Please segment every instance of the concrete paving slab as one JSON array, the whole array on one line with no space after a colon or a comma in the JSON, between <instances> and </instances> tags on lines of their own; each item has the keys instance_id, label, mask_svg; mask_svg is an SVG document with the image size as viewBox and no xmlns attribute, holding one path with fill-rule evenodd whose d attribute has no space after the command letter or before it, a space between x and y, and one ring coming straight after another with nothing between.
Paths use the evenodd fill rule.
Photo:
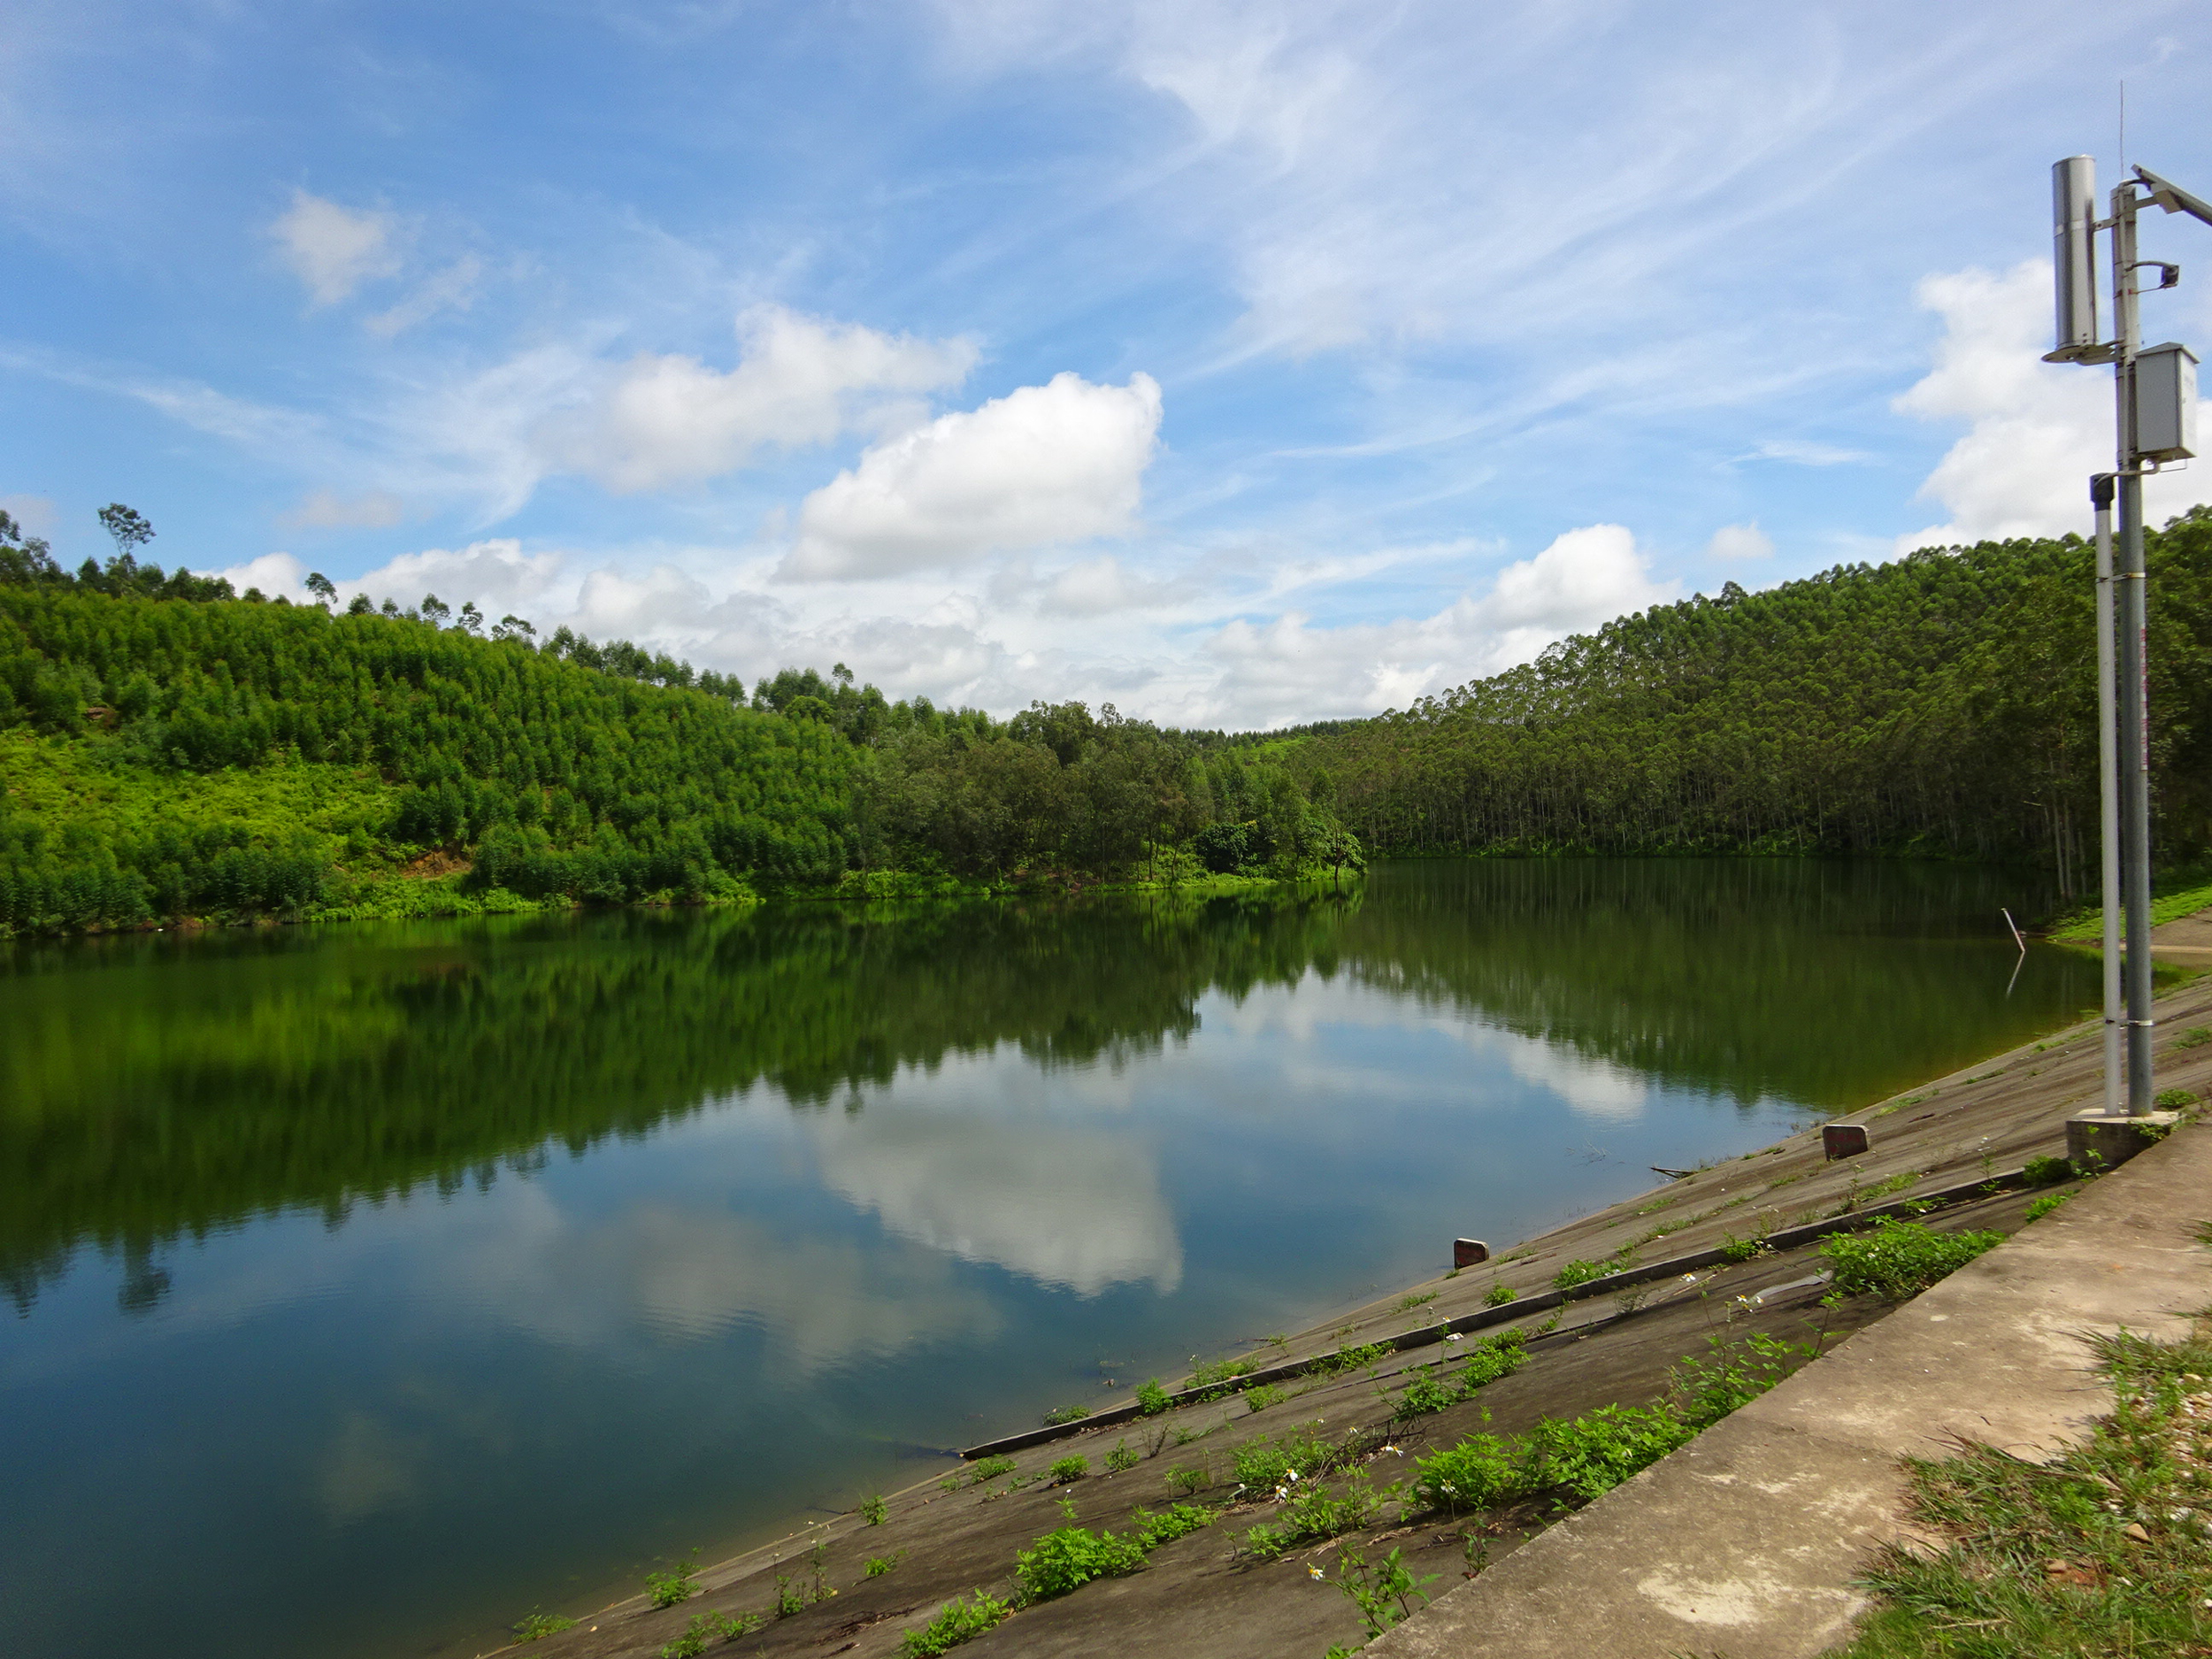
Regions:
<instances>
[{"instance_id":1,"label":"concrete paving slab","mask_svg":"<svg viewBox=\"0 0 2212 1659\"><path fill-rule=\"evenodd\" d=\"M1809 1659L1842 1642L1863 1601L1852 1579L1875 1545L1911 1540L1900 1455L1940 1455L1964 1437L2036 1458L2080 1436L2111 1400L2093 1370L2089 1336L2122 1329L2172 1338L2212 1303L2212 1254L2194 1236L2212 1213L2212 1126L2180 1129L2047 1217L1805 1367L1778 1387L1369 1646L1373 1659L1574 1659L1724 1654L1727 1659Z\"/></svg>"}]
</instances>

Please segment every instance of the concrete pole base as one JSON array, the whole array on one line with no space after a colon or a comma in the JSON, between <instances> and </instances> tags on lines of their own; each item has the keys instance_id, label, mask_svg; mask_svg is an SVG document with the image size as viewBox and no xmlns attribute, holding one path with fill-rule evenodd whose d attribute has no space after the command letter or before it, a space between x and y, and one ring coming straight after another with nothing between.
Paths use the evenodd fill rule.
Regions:
<instances>
[{"instance_id":1,"label":"concrete pole base","mask_svg":"<svg viewBox=\"0 0 2212 1659\"><path fill-rule=\"evenodd\" d=\"M2157 1111L2138 1117L2108 1117L2099 1110L2077 1114L2066 1120L2067 1157L2082 1174L2106 1171L2130 1159L2164 1135L2181 1121L2179 1112Z\"/></svg>"}]
</instances>

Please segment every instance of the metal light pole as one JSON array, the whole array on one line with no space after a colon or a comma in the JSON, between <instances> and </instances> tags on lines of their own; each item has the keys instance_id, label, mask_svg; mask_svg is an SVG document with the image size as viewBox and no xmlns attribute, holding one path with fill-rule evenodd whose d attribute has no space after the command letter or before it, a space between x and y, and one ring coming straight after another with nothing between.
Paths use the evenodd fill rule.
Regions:
<instances>
[{"instance_id":1,"label":"metal light pole","mask_svg":"<svg viewBox=\"0 0 2212 1659\"><path fill-rule=\"evenodd\" d=\"M2140 167L2111 192L2109 219L2095 218L2094 165L2091 157L2074 156L2053 168L2056 347L2046 361L2114 364L2116 380L2116 471L2092 480L2097 533L2106 1080L2105 1113L2118 1116L2121 1033L2124 1031L2127 1116L2148 1115L2154 1097L2147 716L2146 570L2143 542L2142 478L2149 472L2193 455L2194 357L2182 346L2140 347L2138 270L2158 268L2161 289L2177 285L2178 266L2137 258L2139 190L2168 212L2185 212L2212 226L2212 207ZM2094 280L2094 234L2110 231L2114 338L2099 343ZM2116 558L2112 542L2110 509L2116 492L2119 523ZM2117 918L2124 907L2125 956L2119 951ZM2116 624L2117 691L2114 681Z\"/></svg>"},{"instance_id":2,"label":"metal light pole","mask_svg":"<svg viewBox=\"0 0 2212 1659\"><path fill-rule=\"evenodd\" d=\"M2101 472L2091 479L2095 527L2098 702L2100 747L2103 1043L2103 1108L2107 1117L2123 1116L2123 1050L2124 1024L2121 956L2119 799L2116 734L2112 514L2115 494L2115 475Z\"/></svg>"}]
</instances>

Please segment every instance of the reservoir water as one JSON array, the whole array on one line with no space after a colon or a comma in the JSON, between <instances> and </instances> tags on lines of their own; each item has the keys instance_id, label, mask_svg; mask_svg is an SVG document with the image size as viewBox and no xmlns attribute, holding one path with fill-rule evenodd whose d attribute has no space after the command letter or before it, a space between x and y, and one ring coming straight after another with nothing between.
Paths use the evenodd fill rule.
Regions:
<instances>
[{"instance_id":1,"label":"reservoir water","mask_svg":"<svg viewBox=\"0 0 2212 1659\"><path fill-rule=\"evenodd\" d=\"M716 1553L941 1471L956 1448L1113 1393L1441 1270L1455 1233L1504 1242L1656 1184L1652 1171L1735 1154L2071 1019L2097 1001L2094 959L2011 942L1998 914L2044 898L2028 874L1944 865L1565 861L1390 864L1348 892L871 910L815 905L264 930L0 947L0 1647L63 1659L151 1647L173 1655L474 1654L526 1611L595 1605L694 1545Z\"/></svg>"}]
</instances>

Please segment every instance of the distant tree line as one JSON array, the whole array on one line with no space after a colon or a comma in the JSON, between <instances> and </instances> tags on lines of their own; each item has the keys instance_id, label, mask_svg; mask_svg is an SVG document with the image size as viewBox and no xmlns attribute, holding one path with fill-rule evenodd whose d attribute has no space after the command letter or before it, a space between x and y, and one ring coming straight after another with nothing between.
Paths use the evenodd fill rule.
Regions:
<instances>
[{"instance_id":1,"label":"distant tree line","mask_svg":"<svg viewBox=\"0 0 2212 1659\"><path fill-rule=\"evenodd\" d=\"M336 604L335 585L314 574L306 606L139 559L152 526L118 503L103 515L119 551L66 573L42 544L0 516L0 764L100 764L108 806L71 806L88 787L0 796L0 926L45 927L312 910L369 872L438 854L480 887L594 902L829 887L878 872L991 883L1028 878L1343 872L1372 848L1395 852L1881 854L2047 860L2070 887L2093 864L2096 793L2091 550L2076 537L1988 543L1835 569L1754 595L1737 587L1625 618L1552 647L1535 662L1379 718L1257 735L1172 730L1078 703L1036 703L1010 718L885 695L841 664L741 680L621 641L603 641L440 602ZM2200 507L2151 535L2153 759L2161 856L2190 859L2212 843L2212 514ZM268 807L298 767L334 769L368 791L317 828ZM156 807L191 779L245 779L219 811Z\"/></svg>"},{"instance_id":2,"label":"distant tree line","mask_svg":"<svg viewBox=\"0 0 2212 1659\"><path fill-rule=\"evenodd\" d=\"M1730 581L1718 595L1656 607L1552 646L1537 661L1299 745L1297 764L1333 778L1336 809L1366 843L1386 851L1884 854L2047 859L2070 887L2094 866L2098 814L2093 549L2071 536L1922 550L1891 564L1845 565L1753 595ZM2200 506L2149 534L2152 760L2161 857L2189 860L2212 843L2212 511Z\"/></svg>"}]
</instances>

